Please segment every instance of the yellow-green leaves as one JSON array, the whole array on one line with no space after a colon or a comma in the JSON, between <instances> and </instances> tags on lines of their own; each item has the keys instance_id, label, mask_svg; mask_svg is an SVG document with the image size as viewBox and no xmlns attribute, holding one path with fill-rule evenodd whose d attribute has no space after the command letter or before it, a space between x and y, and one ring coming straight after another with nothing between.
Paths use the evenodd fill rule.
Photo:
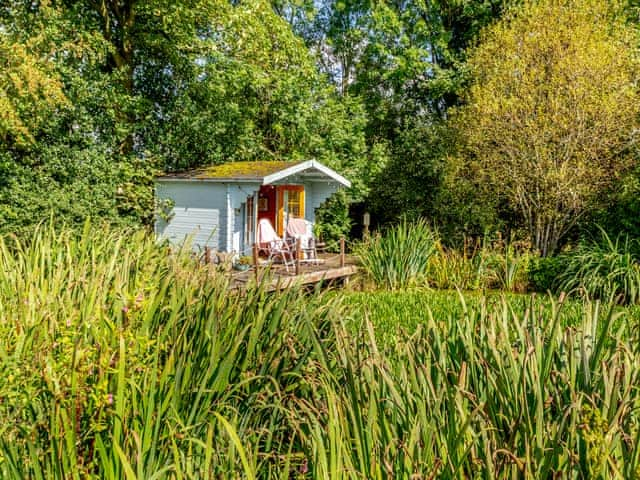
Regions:
<instances>
[{"instance_id":1,"label":"yellow-green leaves","mask_svg":"<svg viewBox=\"0 0 640 480\"><path fill-rule=\"evenodd\" d=\"M64 104L66 100L62 88L61 81L54 71L52 63L48 58L35 54L29 50L27 45L11 41L7 36L0 33L0 142L12 146L22 147L32 142L34 131L38 129L56 107Z\"/></svg>"},{"instance_id":2,"label":"yellow-green leaves","mask_svg":"<svg viewBox=\"0 0 640 480\"><path fill-rule=\"evenodd\" d=\"M455 123L461 132L469 165L474 164L481 174L480 183L495 195L503 195L511 207L521 215L530 231L535 246L545 254L554 250L559 240L584 212L601 198L603 192L630 163L625 150L636 141L640 104L637 100L638 56L634 41L637 30L624 21L620 2L607 2L599 0L527 1L508 14L505 19L484 32L480 44L471 53L469 62L473 83L466 96L467 104L456 114Z\"/></svg>"}]
</instances>

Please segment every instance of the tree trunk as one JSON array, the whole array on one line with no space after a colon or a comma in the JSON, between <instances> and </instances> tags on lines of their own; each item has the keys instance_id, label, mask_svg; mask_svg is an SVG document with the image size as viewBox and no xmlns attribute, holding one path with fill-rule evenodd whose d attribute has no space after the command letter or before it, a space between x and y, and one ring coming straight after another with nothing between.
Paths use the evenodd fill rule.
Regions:
<instances>
[{"instance_id":1,"label":"tree trunk","mask_svg":"<svg viewBox=\"0 0 640 480\"><path fill-rule=\"evenodd\" d=\"M533 220L530 224L530 232L533 250L538 251L542 257L547 257L556 253L560 242L563 230L556 220L534 214Z\"/></svg>"},{"instance_id":2,"label":"tree trunk","mask_svg":"<svg viewBox=\"0 0 640 480\"><path fill-rule=\"evenodd\" d=\"M92 0L92 6L101 17L104 37L112 46L109 62L110 68L114 71L118 71L122 76L122 86L125 93L130 97L134 95L134 74L135 66L133 34L135 23L135 0ZM136 117L133 112L121 110L118 115L128 127L128 133L120 146L120 153L127 155L133 152L134 142L133 133Z\"/></svg>"}]
</instances>

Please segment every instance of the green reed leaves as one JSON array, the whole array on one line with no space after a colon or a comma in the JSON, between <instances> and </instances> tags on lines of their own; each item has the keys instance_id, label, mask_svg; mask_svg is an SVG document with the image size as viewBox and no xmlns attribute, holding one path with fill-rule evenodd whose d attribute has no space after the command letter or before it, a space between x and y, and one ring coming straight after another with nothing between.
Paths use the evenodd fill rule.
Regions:
<instances>
[{"instance_id":1,"label":"green reed leaves","mask_svg":"<svg viewBox=\"0 0 640 480\"><path fill-rule=\"evenodd\" d=\"M305 398L306 381L320 347L330 341L329 319L342 315L338 300L329 301L295 290L268 295L260 285L252 287L243 295L231 294L226 279L205 266L197 266L187 250L170 252L166 245L157 245L147 233L101 230L87 225L84 232L57 231L44 225L26 242L11 238L0 239L0 453L1 478L212 478L239 472L280 471L283 452L291 451L290 469L301 461L300 445L290 407L292 398Z\"/></svg>"},{"instance_id":2,"label":"green reed leaves","mask_svg":"<svg viewBox=\"0 0 640 480\"><path fill-rule=\"evenodd\" d=\"M356 252L360 259L367 273L378 286L394 290L421 283L425 280L431 256L436 252L436 235L425 220L413 222L404 219L399 223L389 228L381 234L377 234L358 247Z\"/></svg>"},{"instance_id":3,"label":"green reed leaves","mask_svg":"<svg viewBox=\"0 0 640 480\"><path fill-rule=\"evenodd\" d=\"M638 303L640 299L640 265L637 258L638 246L636 241L622 236L612 240L602 228L598 241L583 242L569 255L565 271L560 275L558 282L563 290L576 292L589 297L605 300L615 299L621 303Z\"/></svg>"},{"instance_id":4,"label":"green reed leaves","mask_svg":"<svg viewBox=\"0 0 640 480\"><path fill-rule=\"evenodd\" d=\"M260 284L240 294L230 292L224 276L193 261L188 250L176 251L154 242L146 233L103 230L87 226L83 232L59 231L42 226L27 243L8 237L0 238L0 477L11 479L196 479L211 478L312 479L523 478L633 478L639 471L640 360L632 315L619 307L516 296L468 296L412 290L410 300L395 291L378 295L379 306L363 293L344 303L345 294L308 293L293 289L268 294ZM392 326L411 314L406 333Z\"/></svg>"}]
</instances>

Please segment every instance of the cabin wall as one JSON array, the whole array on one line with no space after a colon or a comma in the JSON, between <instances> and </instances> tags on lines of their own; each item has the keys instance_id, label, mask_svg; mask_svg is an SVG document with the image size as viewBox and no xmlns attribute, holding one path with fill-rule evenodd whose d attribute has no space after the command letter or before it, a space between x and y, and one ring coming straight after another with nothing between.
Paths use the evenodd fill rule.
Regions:
<instances>
[{"instance_id":1,"label":"cabin wall","mask_svg":"<svg viewBox=\"0 0 640 480\"><path fill-rule=\"evenodd\" d=\"M206 246L215 249L226 249L228 233L227 196L227 189L225 185L200 182L186 182L156 182L156 196L159 200L170 199L174 204L168 222L160 218L157 219L155 227L157 236L162 239L167 239L172 243L180 243L191 236L194 251L202 250Z\"/></svg>"},{"instance_id":2,"label":"cabin wall","mask_svg":"<svg viewBox=\"0 0 640 480\"><path fill-rule=\"evenodd\" d=\"M191 237L194 251L201 251L206 246L216 250L230 252L234 251L240 255L249 254L251 245L245 245L246 202L248 197L252 196L256 199L254 205L257 210L257 193L260 188L260 183L234 183L187 181L157 181L156 186L156 196L159 200L170 199L174 204L168 222L158 217L155 227L157 236L162 239L167 239L173 243L183 242L187 237ZM288 178L283 184L302 184L305 188L305 219L315 223L315 210L330 196L339 189L339 184L334 182L304 181ZM253 231L255 232L257 221L254 217Z\"/></svg>"}]
</instances>

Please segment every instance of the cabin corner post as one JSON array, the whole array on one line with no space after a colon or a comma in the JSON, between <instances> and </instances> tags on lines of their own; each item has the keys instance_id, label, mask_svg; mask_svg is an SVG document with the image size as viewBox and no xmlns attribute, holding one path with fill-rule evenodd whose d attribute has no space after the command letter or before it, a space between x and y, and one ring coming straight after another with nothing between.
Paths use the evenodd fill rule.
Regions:
<instances>
[{"instance_id":1,"label":"cabin corner post","mask_svg":"<svg viewBox=\"0 0 640 480\"><path fill-rule=\"evenodd\" d=\"M225 184L226 190L226 210L226 236L225 241L226 245L225 252L233 252L233 235L235 223L235 214L233 206L231 189L231 185L228 183Z\"/></svg>"}]
</instances>

